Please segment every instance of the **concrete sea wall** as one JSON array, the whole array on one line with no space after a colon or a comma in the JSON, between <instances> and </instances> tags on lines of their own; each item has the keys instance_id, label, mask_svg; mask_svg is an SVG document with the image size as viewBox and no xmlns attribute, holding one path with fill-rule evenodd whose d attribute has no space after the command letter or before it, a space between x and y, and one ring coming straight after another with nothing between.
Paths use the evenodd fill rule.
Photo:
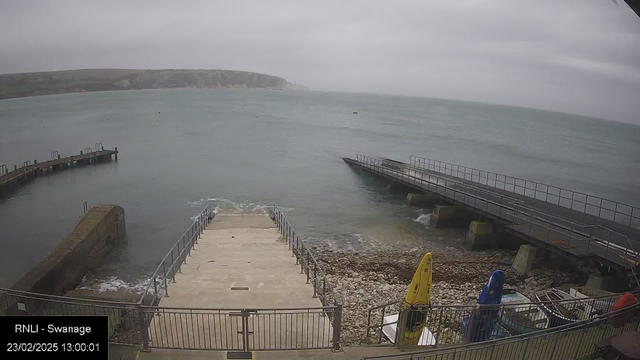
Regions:
<instances>
[{"instance_id":1,"label":"concrete sea wall","mask_svg":"<svg viewBox=\"0 0 640 360\"><path fill-rule=\"evenodd\" d=\"M124 209L116 205L96 205L87 211L80 219L72 231L46 255L43 259L18 281L14 285L12 289L24 291L58 295L62 295L79 285L88 270L98 265L108 250L124 237L126 233Z\"/></svg>"}]
</instances>

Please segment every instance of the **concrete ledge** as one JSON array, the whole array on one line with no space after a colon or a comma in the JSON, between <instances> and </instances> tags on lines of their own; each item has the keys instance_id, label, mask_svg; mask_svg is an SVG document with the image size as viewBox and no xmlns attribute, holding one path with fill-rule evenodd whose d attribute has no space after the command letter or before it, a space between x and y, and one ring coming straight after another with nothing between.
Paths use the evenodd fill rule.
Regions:
<instances>
[{"instance_id":1,"label":"concrete ledge","mask_svg":"<svg viewBox=\"0 0 640 360\"><path fill-rule=\"evenodd\" d=\"M125 227L124 208L114 205L97 205L88 210L80 219L72 231L59 243L37 264L32 269L13 285L12 289L24 291L48 294L61 295L74 288L80 283L88 270L98 265L108 250L124 237L126 231Z\"/></svg>"}]
</instances>

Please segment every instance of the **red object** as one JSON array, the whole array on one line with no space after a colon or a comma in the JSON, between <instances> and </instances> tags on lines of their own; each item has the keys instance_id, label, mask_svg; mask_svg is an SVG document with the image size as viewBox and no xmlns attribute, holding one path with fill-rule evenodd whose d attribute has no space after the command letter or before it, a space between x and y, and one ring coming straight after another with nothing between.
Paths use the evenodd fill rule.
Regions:
<instances>
[{"instance_id":1,"label":"red object","mask_svg":"<svg viewBox=\"0 0 640 360\"><path fill-rule=\"evenodd\" d=\"M626 293L619 298L617 302L613 305L612 310L614 311L618 310L635 305L637 301L636 297L630 293ZM613 316L610 320L610 322L614 327L618 328L623 327L626 323L628 318L632 317L634 315L630 312L622 312L621 314Z\"/></svg>"}]
</instances>

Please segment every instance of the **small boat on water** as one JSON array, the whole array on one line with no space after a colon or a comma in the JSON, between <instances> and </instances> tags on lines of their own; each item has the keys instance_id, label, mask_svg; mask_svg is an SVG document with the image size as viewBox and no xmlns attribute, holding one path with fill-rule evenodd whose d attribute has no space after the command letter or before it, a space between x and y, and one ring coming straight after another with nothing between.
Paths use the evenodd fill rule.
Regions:
<instances>
[{"instance_id":1,"label":"small boat on water","mask_svg":"<svg viewBox=\"0 0 640 360\"><path fill-rule=\"evenodd\" d=\"M504 289L501 300L503 306L500 311L498 318L499 323L508 331L513 335L528 333L545 329L549 327L549 317L539 305L535 304L525 295L513 289Z\"/></svg>"}]
</instances>

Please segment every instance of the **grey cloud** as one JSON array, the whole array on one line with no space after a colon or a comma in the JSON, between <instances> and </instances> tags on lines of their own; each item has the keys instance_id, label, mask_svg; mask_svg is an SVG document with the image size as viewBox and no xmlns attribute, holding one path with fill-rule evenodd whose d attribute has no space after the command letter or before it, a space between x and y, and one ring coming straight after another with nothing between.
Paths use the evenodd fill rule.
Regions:
<instances>
[{"instance_id":1,"label":"grey cloud","mask_svg":"<svg viewBox=\"0 0 640 360\"><path fill-rule=\"evenodd\" d=\"M452 2L418 1L175 1L9 1L0 2L0 73L39 71L79 68L219 68L255 71L278 75L318 90L356 91L449 98L543 108L635 123L640 123L640 49L640 20L621 0L618 7L608 0L540 0L536 1L462 0Z\"/></svg>"}]
</instances>

